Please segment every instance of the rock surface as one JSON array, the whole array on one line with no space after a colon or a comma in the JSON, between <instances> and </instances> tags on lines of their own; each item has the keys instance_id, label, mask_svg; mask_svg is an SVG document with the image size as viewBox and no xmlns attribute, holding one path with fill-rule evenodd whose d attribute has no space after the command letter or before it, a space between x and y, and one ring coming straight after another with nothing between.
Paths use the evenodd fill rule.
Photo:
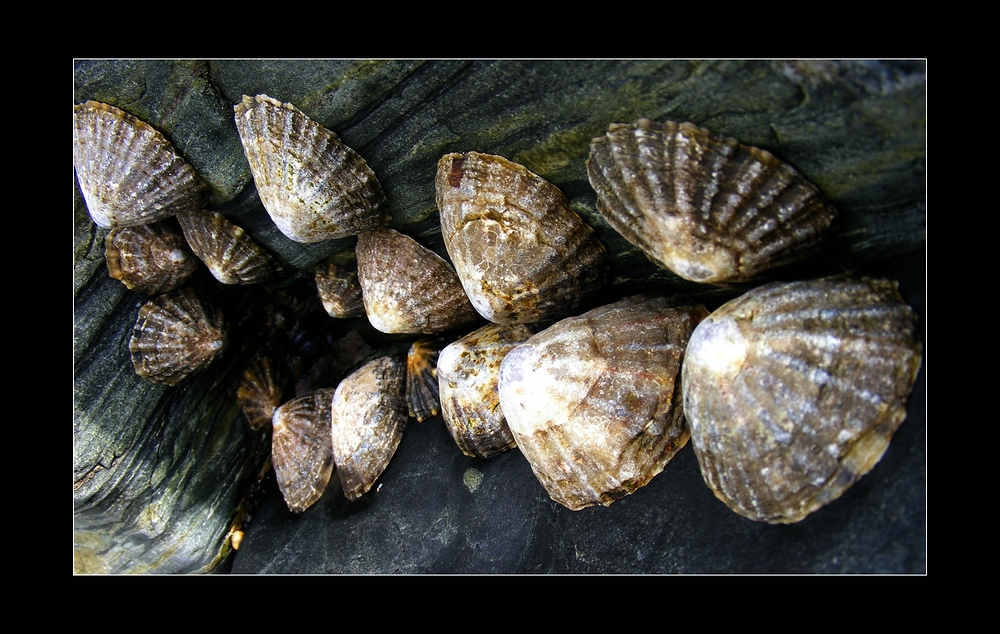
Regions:
<instances>
[{"instance_id":1,"label":"rock surface","mask_svg":"<svg viewBox=\"0 0 1000 634\"><path fill-rule=\"evenodd\" d=\"M409 426L397 453L371 492L352 504L332 489L300 517L289 513L271 476L254 486L267 456L244 420L235 396L241 370L265 338L259 306L268 298L299 293L298 278L269 294L257 286L223 289L203 269L192 284L215 294L233 327L234 344L213 369L174 388L152 384L134 375L127 345L139 308L146 300L106 274L103 230L92 223L74 182L74 568L78 573L225 571L253 573L674 573L868 572L922 573L926 571L925 371L921 369L904 421L882 461L844 496L795 526L762 526L733 514L704 486L693 451L684 448L649 485L610 507L573 512L552 503L517 450L486 460L464 457L438 416ZM93 99L121 108L161 131L209 185L209 204L311 281L311 267L327 259L342 264L353 259L354 237L304 245L287 240L270 221L257 196L233 120L233 106L245 95L267 94L300 108L364 157L385 189L393 226L445 256L433 190L436 163L447 152L481 151L509 157L558 186L608 249L613 282L597 301L605 303L648 289L682 294L713 309L742 290L697 286L655 266L598 216L585 168L590 142L612 123L639 119L688 121L771 152L811 180L840 213L822 255L771 274L770 279L808 279L845 270L895 279L924 331L926 272L926 95L924 62L612 61L191 61L79 60L74 65L74 104ZM239 551L231 556L228 534L239 527L246 533ZM330 333L347 328L331 319Z\"/></svg>"}]
</instances>

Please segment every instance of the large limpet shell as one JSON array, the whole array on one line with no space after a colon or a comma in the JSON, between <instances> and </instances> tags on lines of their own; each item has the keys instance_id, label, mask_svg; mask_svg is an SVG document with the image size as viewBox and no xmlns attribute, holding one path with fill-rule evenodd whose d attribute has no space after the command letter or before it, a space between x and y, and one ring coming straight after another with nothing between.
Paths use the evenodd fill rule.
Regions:
<instances>
[{"instance_id":1,"label":"large limpet shell","mask_svg":"<svg viewBox=\"0 0 1000 634\"><path fill-rule=\"evenodd\" d=\"M227 284L251 284L275 280L283 274L283 268L273 256L260 246L242 229L217 212L209 211L179 213L177 217L189 245L220 283Z\"/></svg>"},{"instance_id":2,"label":"large limpet shell","mask_svg":"<svg viewBox=\"0 0 1000 634\"><path fill-rule=\"evenodd\" d=\"M608 271L606 251L591 228L571 209L566 198L558 188L522 166L499 156L470 152L447 154L439 160L436 179L436 197L445 244L466 293L479 313L491 322L504 324L529 323L553 319L570 313L605 284Z\"/></svg>"},{"instance_id":3,"label":"large limpet shell","mask_svg":"<svg viewBox=\"0 0 1000 634\"><path fill-rule=\"evenodd\" d=\"M192 374L208 366L221 354L226 342L226 327L221 311L210 305L203 304L191 289L183 290L155 297L140 308L129 346L132 360L136 373L152 381L169 385L176 385Z\"/></svg>"},{"instance_id":4,"label":"large limpet shell","mask_svg":"<svg viewBox=\"0 0 1000 634\"><path fill-rule=\"evenodd\" d=\"M273 413L272 459L279 487L289 509L294 512L303 512L321 498L332 476L334 465L331 442L330 415L334 388L324 388L284 403Z\"/></svg>"},{"instance_id":5,"label":"large limpet shell","mask_svg":"<svg viewBox=\"0 0 1000 634\"><path fill-rule=\"evenodd\" d=\"M517 446L509 428L500 405L498 390L501 362L509 351L535 334L536 328L523 324L508 326L489 324L446 346L439 356L437 369L442 415L454 440L464 454L471 457L487 458Z\"/></svg>"},{"instance_id":6,"label":"large limpet shell","mask_svg":"<svg viewBox=\"0 0 1000 634\"><path fill-rule=\"evenodd\" d=\"M344 494L350 500L355 500L368 491L384 470L398 447L407 420L407 407L404 396L404 385L406 370L403 360L394 356L383 356L369 362L343 380L337 388L332 402L332 440L334 459Z\"/></svg>"},{"instance_id":7,"label":"large limpet shell","mask_svg":"<svg viewBox=\"0 0 1000 634\"><path fill-rule=\"evenodd\" d=\"M275 224L284 235L297 242L310 243L353 235L382 224L384 218L385 196L375 174L358 154L342 142L335 133L318 124L290 103L283 103L265 95L244 96L241 103L234 105L236 126L262 203Z\"/></svg>"},{"instance_id":8,"label":"large limpet shell","mask_svg":"<svg viewBox=\"0 0 1000 634\"><path fill-rule=\"evenodd\" d=\"M178 213L202 209L204 186L191 167L178 154L162 134L141 120L110 105L89 100L84 105L74 105L74 165L88 211L94 222L104 228L149 224Z\"/></svg>"},{"instance_id":9,"label":"large limpet shell","mask_svg":"<svg viewBox=\"0 0 1000 634\"><path fill-rule=\"evenodd\" d=\"M688 440L681 405L680 372L685 348L693 328L708 313L702 305L672 308L667 299L636 296L561 321L510 350L501 364L499 384L500 405L520 449L552 499L573 511L600 504L606 506L647 484Z\"/></svg>"},{"instance_id":10,"label":"large limpet shell","mask_svg":"<svg viewBox=\"0 0 1000 634\"><path fill-rule=\"evenodd\" d=\"M198 269L198 261L189 250L183 236L163 222L131 227L119 227L111 230L105 238L106 259L109 275L113 278L121 281L131 290L152 296L169 292L182 286Z\"/></svg>"},{"instance_id":11,"label":"large limpet shell","mask_svg":"<svg viewBox=\"0 0 1000 634\"><path fill-rule=\"evenodd\" d=\"M593 140L587 164L589 179L597 195L597 209L613 228L660 266L688 280L706 283L734 282L749 279L768 269L807 257L837 216L835 210L820 199L818 190L793 169L768 152L713 133L689 123L658 123L642 119L633 124L611 124L606 135Z\"/></svg>"},{"instance_id":12,"label":"large limpet shell","mask_svg":"<svg viewBox=\"0 0 1000 634\"><path fill-rule=\"evenodd\" d=\"M356 250L359 280L368 319L375 328L385 333L402 334L431 334L459 327L478 320L478 316L453 269L445 260L410 237L389 228L379 228L359 235Z\"/></svg>"},{"instance_id":13,"label":"large limpet shell","mask_svg":"<svg viewBox=\"0 0 1000 634\"><path fill-rule=\"evenodd\" d=\"M703 477L716 496L738 513L753 520L775 523L794 523L836 498L876 465L905 416L905 401L915 381L921 362L921 347L915 340L915 319L911 308L903 303L895 283L887 280L825 280L765 285L727 303L700 324L692 336L683 367L684 406Z\"/></svg>"}]
</instances>

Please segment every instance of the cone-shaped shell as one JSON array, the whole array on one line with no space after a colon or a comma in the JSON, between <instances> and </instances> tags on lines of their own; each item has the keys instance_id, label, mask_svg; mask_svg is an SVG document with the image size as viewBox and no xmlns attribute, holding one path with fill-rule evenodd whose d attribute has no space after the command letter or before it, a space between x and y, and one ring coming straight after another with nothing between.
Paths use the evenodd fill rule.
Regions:
<instances>
[{"instance_id":1,"label":"cone-shaped shell","mask_svg":"<svg viewBox=\"0 0 1000 634\"><path fill-rule=\"evenodd\" d=\"M355 500L368 491L384 470L398 447L407 420L407 408L404 397L405 365L401 358L386 356L372 360L343 380L337 388L332 402L332 439L334 458L344 494L350 500Z\"/></svg>"},{"instance_id":2,"label":"cone-shaped shell","mask_svg":"<svg viewBox=\"0 0 1000 634\"><path fill-rule=\"evenodd\" d=\"M498 156L470 152L466 154L447 154L439 160L436 180L436 197L445 244L465 291L478 312L489 321L502 324L529 323L553 319L570 313L606 282L608 267L605 249L594 233L570 207L565 197L558 188L520 165Z\"/></svg>"},{"instance_id":3,"label":"cone-shaped shell","mask_svg":"<svg viewBox=\"0 0 1000 634\"><path fill-rule=\"evenodd\" d=\"M690 281L709 283L747 280L767 269L807 257L837 216L835 210L820 200L817 188L769 152L717 135L689 123L658 123L642 119L633 124L611 124L606 135L593 140L587 165L590 182L597 194L597 209L612 227L659 265Z\"/></svg>"},{"instance_id":4,"label":"cone-shaped shell","mask_svg":"<svg viewBox=\"0 0 1000 634\"><path fill-rule=\"evenodd\" d=\"M472 323L479 318L453 269L445 260L410 237L388 228L379 228L359 235L356 250L359 280L362 290L365 310L372 325L382 332L395 334L410 333L433 334Z\"/></svg>"},{"instance_id":5,"label":"cone-shaped shell","mask_svg":"<svg viewBox=\"0 0 1000 634\"><path fill-rule=\"evenodd\" d=\"M177 217L189 245L194 252L208 268L219 282L225 284L251 284L275 280L282 275L283 269L274 257L261 247L242 229L217 212L207 211L180 213Z\"/></svg>"},{"instance_id":6,"label":"cone-shaped shell","mask_svg":"<svg viewBox=\"0 0 1000 634\"><path fill-rule=\"evenodd\" d=\"M487 458L517 446L500 406L498 388L501 362L509 351L533 335L537 330L529 325L520 324L509 326L489 324L445 347L438 358L438 378L442 415L454 440L464 454L471 457Z\"/></svg>"},{"instance_id":7,"label":"cone-shaped shell","mask_svg":"<svg viewBox=\"0 0 1000 634\"><path fill-rule=\"evenodd\" d=\"M552 499L573 511L600 504L605 506L647 484L688 440L681 407L680 371L685 348L694 326L708 314L702 305L672 308L666 299L635 296L559 322L511 350L501 364L499 387L500 404L517 444Z\"/></svg>"},{"instance_id":8,"label":"cone-shaped shell","mask_svg":"<svg viewBox=\"0 0 1000 634\"><path fill-rule=\"evenodd\" d=\"M303 512L322 497L332 475L334 467L331 443L330 419L331 405L334 388L323 388L311 394L293 399L280 406L273 414L272 459L279 487L289 509L294 512Z\"/></svg>"},{"instance_id":9,"label":"cone-shaped shell","mask_svg":"<svg viewBox=\"0 0 1000 634\"><path fill-rule=\"evenodd\" d=\"M294 242L310 243L353 235L382 224L386 199L374 173L359 155L340 141L336 134L312 120L292 104L281 102L264 95L254 97L244 96L242 102L234 106L236 126L262 203L280 231Z\"/></svg>"},{"instance_id":10,"label":"cone-shaped shell","mask_svg":"<svg viewBox=\"0 0 1000 634\"><path fill-rule=\"evenodd\" d=\"M104 228L149 224L178 213L202 209L204 186L191 167L177 153L164 136L144 122L110 105L89 100L86 104L74 106L74 162L79 183L90 215L94 222Z\"/></svg>"},{"instance_id":11,"label":"cone-shaped shell","mask_svg":"<svg viewBox=\"0 0 1000 634\"><path fill-rule=\"evenodd\" d=\"M684 406L703 477L716 496L738 513L754 520L775 523L794 523L839 496L878 462L905 416L905 400L915 382L921 360L912 310L902 302L894 282L883 280L824 280L762 286L722 306L701 324L692 336L683 369Z\"/></svg>"},{"instance_id":12,"label":"cone-shaped shell","mask_svg":"<svg viewBox=\"0 0 1000 634\"><path fill-rule=\"evenodd\" d=\"M213 307L202 303L189 288L156 297L141 306L129 346L134 367L137 374L152 381L169 385L175 385L194 373L208 366L221 354L226 342L226 327L221 312Z\"/></svg>"},{"instance_id":13,"label":"cone-shaped shell","mask_svg":"<svg viewBox=\"0 0 1000 634\"><path fill-rule=\"evenodd\" d=\"M190 251L182 235L164 222L132 227L120 227L111 230L105 238L107 268L111 277L121 281L131 290L152 296L169 292L182 286L197 270L198 261Z\"/></svg>"},{"instance_id":14,"label":"cone-shaped shell","mask_svg":"<svg viewBox=\"0 0 1000 634\"><path fill-rule=\"evenodd\" d=\"M237 391L237 398L251 428L255 431L262 431L271 426L274 413L281 403L284 392L290 379L289 374L282 363L277 363L265 353L257 353L244 370Z\"/></svg>"},{"instance_id":15,"label":"cone-shaped shell","mask_svg":"<svg viewBox=\"0 0 1000 634\"><path fill-rule=\"evenodd\" d=\"M315 270L315 278L319 296L325 310L331 317L344 319L365 316L365 311L362 292L356 273L338 267L331 263L318 265Z\"/></svg>"},{"instance_id":16,"label":"cone-shaped shell","mask_svg":"<svg viewBox=\"0 0 1000 634\"><path fill-rule=\"evenodd\" d=\"M410 417L415 418L418 422L422 422L428 418L437 415L440 409L438 380L437 375L437 363L443 340L439 339L423 339L414 342L409 349L407 356L407 371L405 395Z\"/></svg>"}]
</instances>

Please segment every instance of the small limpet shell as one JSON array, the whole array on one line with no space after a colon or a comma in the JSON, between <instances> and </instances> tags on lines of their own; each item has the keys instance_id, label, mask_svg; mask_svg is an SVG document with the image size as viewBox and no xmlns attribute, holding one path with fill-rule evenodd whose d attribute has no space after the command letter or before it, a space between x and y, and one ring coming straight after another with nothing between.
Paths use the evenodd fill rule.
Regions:
<instances>
[{"instance_id":1,"label":"small limpet shell","mask_svg":"<svg viewBox=\"0 0 1000 634\"><path fill-rule=\"evenodd\" d=\"M673 308L667 299L635 296L556 323L511 350L502 361L498 388L501 407L519 447L552 499L573 511L600 504L606 506L647 484L688 440L681 404L680 370L685 348L694 326L708 314L703 305Z\"/></svg>"},{"instance_id":2,"label":"small limpet shell","mask_svg":"<svg viewBox=\"0 0 1000 634\"><path fill-rule=\"evenodd\" d=\"M318 293L324 308L331 317L343 319L365 316L365 311L362 292L356 273L341 268L331 263L318 265L315 270L315 280L317 285Z\"/></svg>"},{"instance_id":3,"label":"small limpet shell","mask_svg":"<svg viewBox=\"0 0 1000 634\"><path fill-rule=\"evenodd\" d=\"M242 102L234 106L236 126L262 203L279 230L292 241L310 243L353 235L381 224L384 220L385 195L372 170L356 152L341 142L337 135L314 121L290 103L283 103L265 95L243 96Z\"/></svg>"},{"instance_id":4,"label":"small limpet shell","mask_svg":"<svg viewBox=\"0 0 1000 634\"><path fill-rule=\"evenodd\" d=\"M412 343L407 355L407 372L405 396L410 416L420 422L438 414L440 409L439 394L439 384L437 374L437 363L443 340L439 339L422 339Z\"/></svg>"},{"instance_id":5,"label":"small limpet shell","mask_svg":"<svg viewBox=\"0 0 1000 634\"><path fill-rule=\"evenodd\" d=\"M438 358L437 372L442 415L454 440L463 453L470 457L487 458L517 446L508 426L499 402L498 383L502 360L509 351L535 334L537 328L522 324L507 326L491 324L477 330L445 347Z\"/></svg>"},{"instance_id":6,"label":"small limpet shell","mask_svg":"<svg viewBox=\"0 0 1000 634\"><path fill-rule=\"evenodd\" d=\"M279 488L290 510L299 513L304 511L321 498L332 476L334 468L330 428L331 404L334 388L324 388L310 394L293 399L280 406L273 414L272 459Z\"/></svg>"},{"instance_id":7,"label":"small limpet shell","mask_svg":"<svg viewBox=\"0 0 1000 634\"><path fill-rule=\"evenodd\" d=\"M332 440L334 459L344 494L350 500L355 500L368 491L387 466L397 448L406 425L407 409L404 396L405 366L401 358L385 356L369 362L343 380L336 389L332 405Z\"/></svg>"},{"instance_id":8,"label":"small limpet shell","mask_svg":"<svg viewBox=\"0 0 1000 634\"><path fill-rule=\"evenodd\" d=\"M529 323L553 319L570 313L606 283L608 271L606 251L591 228L571 209L566 198L558 188L521 165L499 156L470 152L447 154L439 160L436 179L436 197L444 242L463 286L475 309L487 320L500 324Z\"/></svg>"},{"instance_id":9,"label":"small limpet shell","mask_svg":"<svg viewBox=\"0 0 1000 634\"><path fill-rule=\"evenodd\" d=\"M761 286L720 307L698 326L691 338L683 369L684 407L702 474L711 491L734 511L753 520L775 523L795 523L839 496L876 465L906 414L905 400L913 386L921 364L921 345L915 341L914 311L902 301L894 281L827 279Z\"/></svg>"},{"instance_id":10,"label":"small limpet shell","mask_svg":"<svg viewBox=\"0 0 1000 634\"><path fill-rule=\"evenodd\" d=\"M237 391L237 398L251 428L257 433L271 426L274 412L280 405L290 377L284 364L276 362L266 353L260 352L253 357L244 370Z\"/></svg>"},{"instance_id":11,"label":"small limpet shell","mask_svg":"<svg viewBox=\"0 0 1000 634\"><path fill-rule=\"evenodd\" d=\"M192 374L208 366L221 354L226 342L226 326L220 310L203 304L191 289L183 290L155 297L140 308L129 346L134 367L137 374L152 381L169 385L176 385Z\"/></svg>"},{"instance_id":12,"label":"small limpet shell","mask_svg":"<svg viewBox=\"0 0 1000 634\"><path fill-rule=\"evenodd\" d=\"M454 270L445 260L410 237L389 228L380 228L359 234L356 250L359 280L368 319L375 328L383 332L397 334L433 334L472 323L479 319Z\"/></svg>"},{"instance_id":13,"label":"small limpet shell","mask_svg":"<svg viewBox=\"0 0 1000 634\"><path fill-rule=\"evenodd\" d=\"M610 225L654 262L688 280L709 284L747 280L766 270L807 257L837 216L835 210L820 199L818 190L793 169L768 152L713 133L689 123L658 123L642 119L633 124L611 124L606 135L593 140L587 164L589 179L597 195L597 209Z\"/></svg>"},{"instance_id":14,"label":"small limpet shell","mask_svg":"<svg viewBox=\"0 0 1000 634\"><path fill-rule=\"evenodd\" d=\"M111 277L121 281L131 290L151 296L166 293L182 286L197 270L198 261L189 250L183 236L163 222L131 227L119 227L111 230L105 238L107 268Z\"/></svg>"},{"instance_id":15,"label":"small limpet shell","mask_svg":"<svg viewBox=\"0 0 1000 634\"><path fill-rule=\"evenodd\" d=\"M104 228L149 224L178 213L202 209L204 186L191 167L177 153L163 135L141 120L110 105L89 100L84 105L74 105L74 162L79 183L90 215L94 222Z\"/></svg>"},{"instance_id":16,"label":"small limpet shell","mask_svg":"<svg viewBox=\"0 0 1000 634\"><path fill-rule=\"evenodd\" d=\"M178 214L177 219L191 248L221 284L251 284L275 280L283 274L283 268L273 256L260 246L242 229L217 212L207 211L197 211Z\"/></svg>"}]
</instances>

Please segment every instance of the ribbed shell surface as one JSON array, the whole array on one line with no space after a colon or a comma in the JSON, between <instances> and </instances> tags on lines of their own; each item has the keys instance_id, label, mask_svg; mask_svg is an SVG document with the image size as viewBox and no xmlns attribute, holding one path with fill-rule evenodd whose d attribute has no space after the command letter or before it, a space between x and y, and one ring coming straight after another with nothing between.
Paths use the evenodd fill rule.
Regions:
<instances>
[{"instance_id":1,"label":"ribbed shell surface","mask_svg":"<svg viewBox=\"0 0 1000 634\"><path fill-rule=\"evenodd\" d=\"M365 310L372 325L381 332L399 334L431 334L462 326L477 321L479 317L469 300L454 270L445 260L410 237L389 228L379 228L359 235L356 249L359 282L361 286Z\"/></svg>"},{"instance_id":2,"label":"ribbed shell surface","mask_svg":"<svg viewBox=\"0 0 1000 634\"><path fill-rule=\"evenodd\" d=\"M177 153L163 135L144 122L117 108L100 102L89 101L84 104L74 106L74 162L79 183L90 215L94 222L104 228L149 224L178 213L202 209L204 186L191 167Z\"/></svg>"},{"instance_id":3,"label":"ribbed shell surface","mask_svg":"<svg viewBox=\"0 0 1000 634\"><path fill-rule=\"evenodd\" d=\"M180 213L177 217L189 245L196 255L208 268L219 282L225 284L250 284L271 281L281 276L282 267L273 256L260 246L242 229L217 212L207 211Z\"/></svg>"},{"instance_id":4,"label":"ribbed shell surface","mask_svg":"<svg viewBox=\"0 0 1000 634\"><path fill-rule=\"evenodd\" d=\"M272 459L279 487L289 509L294 512L303 512L321 498L331 478L334 467L330 432L331 402L335 388L324 388L310 394L293 399L280 406L273 414Z\"/></svg>"},{"instance_id":5,"label":"ribbed shell surface","mask_svg":"<svg viewBox=\"0 0 1000 634\"><path fill-rule=\"evenodd\" d=\"M365 316L365 311L362 292L356 273L341 268L331 263L318 265L315 270L315 277L318 293L325 310L332 318L349 318Z\"/></svg>"},{"instance_id":6,"label":"ribbed shell surface","mask_svg":"<svg viewBox=\"0 0 1000 634\"><path fill-rule=\"evenodd\" d=\"M647 484L688 441L681 403L680 371L685 348L693 328L708 313L702 305L672 308L666 299L635 296L559 322L511 350L500 365L499 402L518 446L552 499L573 511L600 504L606 506Z\"/></svg>"},{"instance_id":7,"label":"ribbed shell surface","mask_svg":"<svg viewBox=\"0 0 1000 634\"><path fill-rule=\"evenodd\" d=\"M121 281L131 290L151 296L165 293L181 287L197 270L198 261L190 251L182 235L165 223L155 223L147 225L113 228L105 238L105 253L110 277Z\"/></svg>"},{"instance_id":8,"label":"ribbed shell surface","mask_svg":"<svg viewBox=\"0 0 1000 634\"><path fill-rule=\"evenodd\" d=\"M267 354L258 353L250 361L242 374L240 383L237 389L237 398L251 428L255 431L262 431L271 426L274 412L280 406L282 398L290 377L283 364L276 362Z\"/></svg>"},{"instance_id":9,"label":"ribbed shell surface","mask_svg":"<svg viewBox=\"0 0 1000 634\"><path fill-rule=\"evenodd\" d=\"M189 288L156 297L141 306L129 345L133 364L137 374L152 381L169 385L175 385L194 373L208 366L221 354L226 342L226 326L220 311L201 302Z\"/></svg>"},{"instance_id":10,"label":"ribbed shell surface","mask_svg":"<svg viewBox=\"0 0 1000 634\"><path fill-rule=\"evenodd\" d=\"M439 357L437 369L442 415L454 440L464 454L471 457L487 458L515 447L516 442L508 426L500 405L498 390L501 363L508 352L534 334L536 329L524 324L509 326L490 324L444 347Z\"/></svg>"},{"instance_id":11,"label":"ribbed shell surface","mask_svg":"<svg viewBox=\"0 0 1000 634\"><path fill-rule=\"evenodd\" d=\"M406 364L407 370L405 395L409 416L420 422L438 414L440 409L438 380L437 375L437 362L443 341L437 338L417 340L413 343L408 351Z\"/></svg>"},{"instance_id":12,"label":"ribbed shell surface","mask_svg":"<svg viewBox=\"0 0 1000 634\"><path fill-rule=\"evenodd\" d=\"M340 140L336 134L312 120L292 104L281 102L264 95L254 97L244 96L242 102L234 106L236 126L262 203L280 231L294 242L310 243L353 235L381 224L386 200L377 178L364 159Z\"/></svg>"},{"instance_id":13,"label":"ribbed shell surface","mask_svg":"<svg viewBox=\"0 0 1000 634\"><path fill-rule=\"evenodd\" d=\"M355 500L368 491L387 466L399 444L407 420L407 408L404 397L405 365L401 358L387 356L372 360L343 380L337 388L332 403L332 442L334 459L344 494L350 500Z\"/></svg>"},{"instance_id":14,"label":"ribbed shell surface","mask_svg":"<svg viewBox=\"0 0 1000 634\"><path fill-rule=\"evenodd\" d=\"M793 523L838 497L878 462L905 416L905 400L915 382L921 361L921 347L915 340L915 317L890 280L822 280L762 286L722 306L698 326L691 339L683 367L684 407L703 477L716 496L736 512L754 520L775 523Z\"/></svg>"},{"instance_id":15,"label":"ribbed shell surface","mask_svg":"<svg viewBox=\"0 0 1000 634\"><path fill-rule=\"evenodd\" d=\"M837 216L835 210L820 200L817 188L768 152L713 133L689 123L658 123L642 119L633 124L611 124L606 135L593 140L587 164L589 179L597 195L597 209L613 228L660 266L694 282L719 283L749 279L767 269L807 257Z\"/></svg>"},{"instance_id":16,"label":"ribbed shell surface","mask_svg":"<svg viewBox=\"0 0 1000 634\"><path fill-rule=\"evenodd\" d=\"M463 286L475 309L487 320L500 324L529 323L553 319L570 313L606 283L608 271L607 254L594 232L570 207L563 193L555 186L518 164L499 156L470 152L466 154L447 154L439 160L436 179L436 197L445 244Z\"/></svg>"}]
</instances>

